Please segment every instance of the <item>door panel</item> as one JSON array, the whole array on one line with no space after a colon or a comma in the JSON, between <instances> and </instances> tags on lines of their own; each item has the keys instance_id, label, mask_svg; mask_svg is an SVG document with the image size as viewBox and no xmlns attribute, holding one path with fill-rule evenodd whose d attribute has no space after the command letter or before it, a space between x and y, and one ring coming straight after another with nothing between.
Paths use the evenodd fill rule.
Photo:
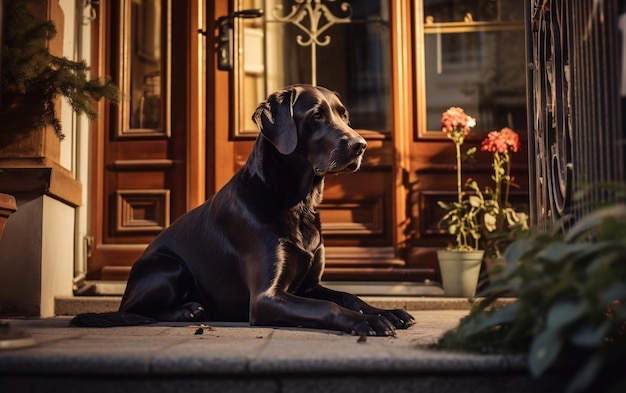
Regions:
<instances>
[{"instance_id":1,"label":"door panel","mask_svg":"<svg viewBox=\"0 0 626 393\"><path fill-rule=\"evenodd\" d=\"M193 20L195 2L174 2L170 0L116 0L101 3L97 20L99 26L98 47L103 48L98 56L98 63L120 88L123 95L120 105L103 108L104 119L96 124L97 135L92 144L92 175L91 193L94 197L90 205L90 226L91 238L88 259L87 280L125 280L133 263L151 240L189 208L189 196L187 178L197 172L187 167L187 160L197 159L197 152L187 146L198 121L192 115L197 92L189 93L187 83L172 83L171 74L182 80L190 80L198 66L192 62L198 55L190 55L189 47L193 41L188 31L197 21Z\"/></svg>"},{"instance_id":2,"label":"door panel","mask_svg":"<svg viewBox=\"0 0 626 393\"><path fill-rule=\"evenodd\" d=\"M217 151L221 145L227 150L232 143L235 151L235 171L242 165L250 151L252 141L259 133L251 117L258 104L270 93L292 83L308 83L321 85L337 91L348 108L352 125L368 142L368 148L362 168L357 173L326 177L324 200L319 208L326 247L327 266L325 279L354 279L356 274L374 279L377 273L385 273L387 279L394 274L392 270L404 266L404 260L397 258L394 229L396 219L393 212L395 168L393 139L392 84L392 62L390 41L391 1L379 0L331 2L327 1L244 1L233 2L232 12L260 8L265 12L263 17L250 19L236 18L232 20L234 57L232 71L218 71L221 75L228 74L231 94L230 141L216 139Z\"/></svg>"}]
</instances>

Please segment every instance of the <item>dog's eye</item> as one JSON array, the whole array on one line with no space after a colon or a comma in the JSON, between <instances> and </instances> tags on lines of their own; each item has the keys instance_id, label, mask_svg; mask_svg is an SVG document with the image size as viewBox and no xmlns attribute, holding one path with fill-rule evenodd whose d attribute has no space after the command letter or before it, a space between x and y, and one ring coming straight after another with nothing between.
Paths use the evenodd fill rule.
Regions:
<instances>
[{"instance_id":1,"label":"dog's eye","mask_svg":"<svg viewBox=\"0 0 626 393\"><path fill-rule=\"evenodd\" d=\"M345 109L341 108L337 110L337 112L341 118L345 123L349 123L349 117L348 113Z\"/></svg>"},{"instance_id":2,"label":"dog's eye","mask_svg":"<svg viewBox=\"0 0 626 393\"><path fill-rule=\"evenodd\" d=\"M321 111L317 111L313 113L312 117L316 120L323 120L324 118L324 116L322 112Z\"/></svg>"}]
</instances>

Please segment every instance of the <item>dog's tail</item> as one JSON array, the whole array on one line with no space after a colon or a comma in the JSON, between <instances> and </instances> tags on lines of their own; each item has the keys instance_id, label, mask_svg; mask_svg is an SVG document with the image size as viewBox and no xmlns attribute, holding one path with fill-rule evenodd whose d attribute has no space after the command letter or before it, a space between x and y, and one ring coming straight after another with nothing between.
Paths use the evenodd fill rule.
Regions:
<instances>
[{"instance_id":1,"label":"dog's tail","mask_svg":"<svg viewBox=\"0 0 626 393\"><path fill-rule=\"evenodd\" d=\"M70 326L81 327L104 327L127 326L135 326L154 323L158 321L138 314L123 312L106 312L104 313L85 313L76 315L70 322Z\"/></svg>"}]
</instances>

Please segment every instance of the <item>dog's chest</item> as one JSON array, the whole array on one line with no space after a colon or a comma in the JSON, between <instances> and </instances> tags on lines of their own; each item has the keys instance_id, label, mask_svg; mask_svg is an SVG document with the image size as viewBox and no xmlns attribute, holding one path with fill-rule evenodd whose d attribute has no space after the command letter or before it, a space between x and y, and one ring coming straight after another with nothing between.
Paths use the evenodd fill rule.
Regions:
<instances>
[{"instance_id":1,"label":"dog's chest","mask_svg":"<svg viewBox=\"0 0 626 393\"><path fill-rule=\"evenodd\" d=\"M276 276L276 282L277 286L289 292L296 292L306 278L309 277L311 271L316 269L316 261L320 261L316 256L322 244L322 238L320 230L319 219L317 213L303 215L295 214L289 226L291 229L281 241L279 256L277 263Z\"/></svg>"},{"instance_id":2,"label":"dog's chest","mask_svg":"<svg viewBox=\"0 0 626 393\"><path fill-rule=\"evenodd\" d=\"M291 212L291 221L288 226L289 230L287 236L290 242L303 251L310 253L314 253L319 247L321 243L321 235L319 217L318 213L311 209L297 210Z\"/></svg>"}]
</instances>

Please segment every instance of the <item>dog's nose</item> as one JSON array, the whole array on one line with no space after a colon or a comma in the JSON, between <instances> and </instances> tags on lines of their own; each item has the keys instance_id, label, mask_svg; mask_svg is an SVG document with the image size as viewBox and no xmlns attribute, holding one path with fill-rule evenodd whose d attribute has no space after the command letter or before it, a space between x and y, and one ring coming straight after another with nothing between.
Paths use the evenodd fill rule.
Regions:
<instances>
[{"instance_id":1,"label":"dog's nose","mask_svg":"<svg viewBox=\"0 0 626 393\"><path fill-rule=\"evenodd\" d=\"M349 145L351 149L356 152L357 155L360 155L364 153L366 149L367 145L366 141L361 138L357 138L359 139L354 139L350 141Z\"/></svg>"}]
</instances>

